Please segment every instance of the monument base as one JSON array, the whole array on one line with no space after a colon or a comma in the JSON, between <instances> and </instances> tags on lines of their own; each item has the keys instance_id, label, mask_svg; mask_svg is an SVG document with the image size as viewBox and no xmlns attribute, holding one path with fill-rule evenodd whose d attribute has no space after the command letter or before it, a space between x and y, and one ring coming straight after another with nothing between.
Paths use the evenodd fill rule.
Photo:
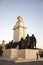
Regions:
<instances>
[{"instance_id":1,"label":"monument base","mask_svg":"<svg viewBox=\"0 0 43 65\"><path fill-rule=\"evenodd\" d=\"M4 50L2 58L5 59L28 59L26 60L30 59L28 60L37 59L37 57L36 53L40 52L39 51L38 49L6 49L8 50Z\"/></svg>"}]
</instances>

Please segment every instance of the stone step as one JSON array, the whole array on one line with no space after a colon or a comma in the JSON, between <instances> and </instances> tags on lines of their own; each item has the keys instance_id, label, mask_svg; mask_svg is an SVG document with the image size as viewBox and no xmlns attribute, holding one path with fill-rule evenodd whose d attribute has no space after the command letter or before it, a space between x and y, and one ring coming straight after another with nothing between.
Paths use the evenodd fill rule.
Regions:
<instances>
[{"instance_id":1,"label":"stone step","mask_svg":"<svg viewBox=\"0 0 43 65\"><path fill-rule=\"evenodd\" d=\"M15 60L15 63L27 62L35 61L37 60L33 60L21 59L17 59L19 60Z\"/></svg>"},{"instance_id":2,"label":"stone step","mask_svg":"<svg viewBox=\"0 0 43 65\"><path fill-rule=\"evenodd\" d=\"M29 59L17 58L19 59L15 60L15 63L26 62L38 61L43 61L43 58L37 59Z\"/></svg>"}]
</instances>

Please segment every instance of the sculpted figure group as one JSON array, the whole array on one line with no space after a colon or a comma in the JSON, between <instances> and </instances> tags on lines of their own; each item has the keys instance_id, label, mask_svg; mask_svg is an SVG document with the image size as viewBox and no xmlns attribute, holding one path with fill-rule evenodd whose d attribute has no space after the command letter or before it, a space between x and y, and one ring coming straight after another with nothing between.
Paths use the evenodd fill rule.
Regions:
<instances>
[{"instance_id":1,"label":"sculpted figure group","mask_svg":"<svg viewBox=\"0 0 43 65\"><path fill-rule=\"evenodd\" d=\"M33 33L31 37L30 37L28 33L25 39L21 38L20 42L18 43L19 47L19 49L30 49L28 48L32 49L36 48L36 39Z\"/></svg>"},{"instance_id":2,"label":"sculpted figure group","mask_svg":"<svg viewBox=\"0 0 43 65\"><path fill-rule=\"evenodd\" d=\"M11 43L10 41L8 45L7 43L6 46L7 49L12 48L17 48L17 45L19 49L32 49L36 48L36 39L33 33L32 36L28 36L30 35L28 33L25 39L21 38L22 39L18 42L14 42L14 44L12 39Z\"/></svg>"}]
</instances>

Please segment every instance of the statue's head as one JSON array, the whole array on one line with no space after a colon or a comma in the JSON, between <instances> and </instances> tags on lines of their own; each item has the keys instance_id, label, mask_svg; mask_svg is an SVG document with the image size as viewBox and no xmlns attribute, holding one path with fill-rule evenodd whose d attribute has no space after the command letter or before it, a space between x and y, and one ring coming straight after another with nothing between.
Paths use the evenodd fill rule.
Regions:
<instances>
[{"instance_id":1,"label":"statue's head","mask_svg":"<svg viewBox=\"0 0 43 65\"><path fill-rule=\"evenodd\" d=\"M29 34L26 35L29 36Z\"/></svg>"},{"instance_id":2,"label":"statue's head","mask_svg":"<svg viewBox=\"0 0 43 65\"><path fill-rule=\"evenodd\" d=\"M32 37L34 37L34 34L32 34Z\"/></svg>"},{"instance_id":3,"label":"statue's head","mask_svg":"<svg viewBox=\"0 0 43 65\"><path fill-rule=\"evenodd\" d=\"M18 16L17 18L20 22L22 20L22 16Z\"/></svg>"},{"instance_id":4,"label":"statue's head","mask_svg":"<svg viewBox=\"0 0 43 65\"><path fill-rule=\"evenodd\" d=\"M23 40L23 37L20 39Z\"/></svg>"}]
</instances>

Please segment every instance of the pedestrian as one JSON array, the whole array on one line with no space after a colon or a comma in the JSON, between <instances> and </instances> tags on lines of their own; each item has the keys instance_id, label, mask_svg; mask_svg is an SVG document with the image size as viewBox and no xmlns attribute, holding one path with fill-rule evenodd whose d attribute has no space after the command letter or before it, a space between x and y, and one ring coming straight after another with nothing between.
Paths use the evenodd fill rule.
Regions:
<instances>
[{"instance_id":1,"label":"pedestrian","mask_svg":"<svg viewBox=\"0 0 43 65\"><path fill-rule=\"evenodd\" d=\"M36 55L37 58L36 58L38 61L38 54L37 52Z\"/></svg>"}]
</instances>

